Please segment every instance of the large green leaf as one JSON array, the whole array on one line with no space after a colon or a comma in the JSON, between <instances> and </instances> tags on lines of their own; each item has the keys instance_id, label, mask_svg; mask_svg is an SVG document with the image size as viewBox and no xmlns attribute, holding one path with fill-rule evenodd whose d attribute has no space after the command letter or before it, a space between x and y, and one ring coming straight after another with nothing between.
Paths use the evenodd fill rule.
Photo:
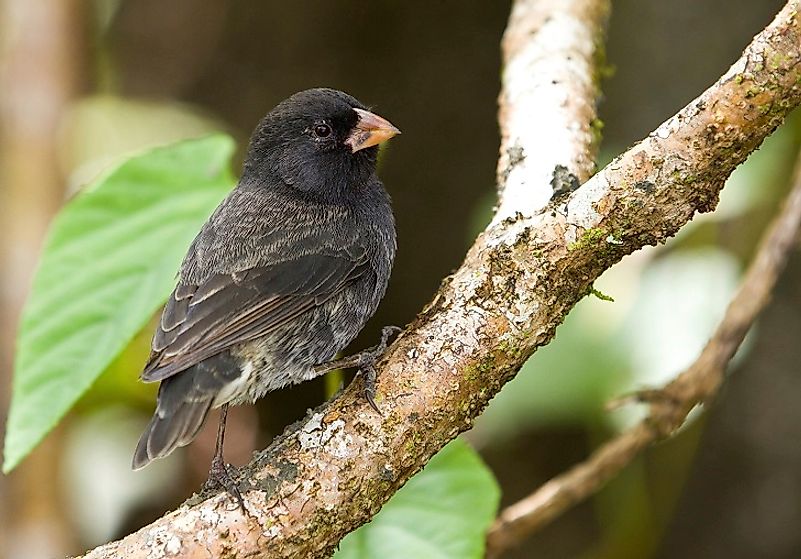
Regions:
<instances>
[{"instance_id":1,"label":"large green leaf","mask_svg":"<svg viewBox=\"0 0 801 559\"><path fill-rule=\"evenodd\" d=\"M448 445L430 461L424 469L395 494L372 521L347 536L343 541L334 559L447 559L478 559L484 556L485 532L496 515L499 499L499 489L493 476L477 454L465 443L458 439Z\"/></svg>"},{"instance_id":2,"label":"large green leaf","mask_svg":"<svg viewBox=\"0 0 801 559\"><path fill-rule=\"evenodd\" d=\"M12 399L5 441L3 471L10 471L34 448L144 325L171 292L181 260L198 229L234 183L228 166L234 143L227 136L214 136L155 149L130 158L86 188L63 208L51 226L32 289L22 315L15 364Z\"/></svg>"}]
</instances>

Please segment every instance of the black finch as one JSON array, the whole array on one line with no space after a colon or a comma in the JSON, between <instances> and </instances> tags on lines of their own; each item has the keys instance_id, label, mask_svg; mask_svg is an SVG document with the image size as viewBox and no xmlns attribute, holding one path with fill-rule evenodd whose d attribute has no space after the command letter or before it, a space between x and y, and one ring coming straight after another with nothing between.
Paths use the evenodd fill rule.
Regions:
<instances>
[{"instance_id":1,"label":"black finch","mask_svg":"<svg viewBox=\"0 0 801 559\"><path fill-rule=\"evenodd\" d=\"M400 132L386 120L370 112L352 96L332 89L313 89L300 92L280 103L263 118L252 135L239 184L216 209L192 243L181 265L178 283L163 312L142 377L145 382L160 381L156 411L140 439L132 462L136 470L194 440L212 408L252 402L271 391L316 377L326 364L356 336L376 309L385 292L396 250L396 235L389 197L375 171L379 144ZM211 476L227 476L221 454L224 412ZM369 351L353 363L368 364Z\"/></svg>"}]
</instances>

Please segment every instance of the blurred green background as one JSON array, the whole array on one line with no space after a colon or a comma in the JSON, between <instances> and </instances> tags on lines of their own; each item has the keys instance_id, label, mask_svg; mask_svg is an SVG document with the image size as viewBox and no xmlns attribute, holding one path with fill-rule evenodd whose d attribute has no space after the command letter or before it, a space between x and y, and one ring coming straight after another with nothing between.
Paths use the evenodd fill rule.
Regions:
<instances>
[{"instance_id":1,"label":"blurred green background","mask_svg":"<svg viewBox=\"0 0 801 559\"><path fill-rule=\"evenodd\" d=\"M0 423L7 410L16 323L47 223L66 198L121 156L146 147L225 130L239 139L240 153L253 126L266 111L293 92L312 86L332 86L354 94L404 131L384 154L381 175L393 197L400 246L389 290L380 310L352 347L372 345L382 325L408 323L459 261L492 210L498 141L496 107L500 70L499 42L509 12L509 2L308 2L172 0L0 1L0 187L1 305ZM650 248L625 259L596 284L616 302L584 299L558 331L556 340L536 355L494 401L468 437L495 472L508 505L583 458L595 446L636 419L639 409L604 412L605 401L618 394L663 382L695 358L719 318L760 235L784 194L801 135L801 122L794 117L731 177L716 213L698 217L665 247ZM739 356L718 402L673 439L649 451L599 494L528 540L508 557L657 558L692 557L801 558L801 343L801 258L794 256L772 302ZM137 528L179 503L203 482L213 447L214 417L195 444L139 473L129 471L131 451L152 410L155 388L136 381L149 347L150 329L136 339L63 423L9 477L0 477L0 557L33 559L76 553ZM778 0L622 0L614 2L606 55L616 71L604 84L602 161L606 161L649 132L715 80L784 3ZM325 379L270 395L253 408L236 408L230 417L225 457L237 465L326 396Z\"/></svg>"}]
</instances>

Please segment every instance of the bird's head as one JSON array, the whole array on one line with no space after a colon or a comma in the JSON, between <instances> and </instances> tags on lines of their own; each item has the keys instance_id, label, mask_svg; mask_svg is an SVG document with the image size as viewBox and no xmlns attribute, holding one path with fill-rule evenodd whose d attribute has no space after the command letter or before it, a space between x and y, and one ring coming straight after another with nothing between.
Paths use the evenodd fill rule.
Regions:
<instances>
[{"instance_id":1,"label":"bird's head","mask_svg":"<svg viewBox=\"0 0 801 559\"><path fill-rule=\"evenodd\" d=\"M252 136L243 171L243 178L269 177L304 192L325 196L341 194L359 188L374 176L379 144L400 133L390 122L367 110L365 106L353 97L338 90L319 88L299 92L280 103L263 118Z\"/></svg>"}]
</instances>

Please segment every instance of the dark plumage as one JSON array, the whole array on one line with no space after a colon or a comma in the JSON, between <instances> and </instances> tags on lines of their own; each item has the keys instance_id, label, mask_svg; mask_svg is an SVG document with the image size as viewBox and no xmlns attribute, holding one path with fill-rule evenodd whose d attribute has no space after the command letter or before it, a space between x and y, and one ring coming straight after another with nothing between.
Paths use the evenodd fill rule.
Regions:
<instances>
[{"instance_id":1,"label":"dark plumage","mask_svg":"<svg viewBox=\"0 0 801 559\"><path fill-rule=\"evenodd\" d=\"M384 294L396 250L394 221L388 196L376 174L377 144L399 132L390 123L371 113L355 98L332 89L314 89L297 93L274 108L261 121L252 136L239 184L213 213L191 245L181 267L178 284L167 303L152 342L152 352L141 378L146 381L161 381L156 411L134 452L133 467L137 469L193 441L212 407L253 402L264 393L318 376L313 366L329 361L354 338L374 312Z\"/></svg>"}]
</instances>

